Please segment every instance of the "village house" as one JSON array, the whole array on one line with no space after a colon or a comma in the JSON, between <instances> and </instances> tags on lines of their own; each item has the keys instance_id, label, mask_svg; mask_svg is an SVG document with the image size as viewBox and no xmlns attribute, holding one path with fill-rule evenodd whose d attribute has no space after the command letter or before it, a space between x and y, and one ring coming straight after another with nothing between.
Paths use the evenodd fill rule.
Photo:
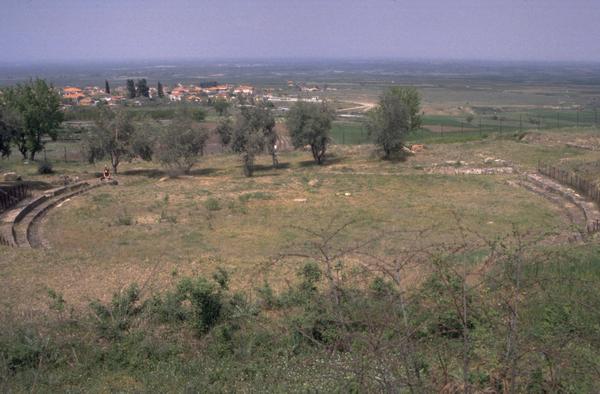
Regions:
<instances>
[{"instance_id":1,"label":"village house","mask_svg":"<svg viewBox=\"0 0 600 394\"><path fill-rule=\"evenodd\" d=\"M64 87L62 90L62 98L65 103L72 104L78 104L80 100L81 99L85 97L84 93L83 93L82 89L75 87Z\"/></svg>"},{"instance_id":2,"label":"village house","mask_svg":"<svg viewBox=\"0 0 600 394\"><path fill-rule=\"evenodd\" d=\"M241 85L234 89L233 93L237 95L238 94L242 94L249 95L253 94L254 91L254 87L247 85Z\"/></svg>"}]
</instances>

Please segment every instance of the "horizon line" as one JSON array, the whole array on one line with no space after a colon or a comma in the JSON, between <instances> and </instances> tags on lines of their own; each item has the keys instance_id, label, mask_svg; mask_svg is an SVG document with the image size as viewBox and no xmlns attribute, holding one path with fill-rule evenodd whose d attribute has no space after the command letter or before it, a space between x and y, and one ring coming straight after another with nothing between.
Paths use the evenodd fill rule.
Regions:
<instances>
[{"instance_id":1,"label":"horizon line","mask_svg":"<svg viewBox=\"0 0 600 394\"><path fill-rule=\"evenodd\" d=\"M537 59L528 59L516 58L512 59L494 58L475 58L399 57L385 56L357 57L353 56L335 57L302 56L297 57L282 56L278 57L182 57L166 58L162 57L132 58L93 59L85 58L45 59L0 61L0 67L11 66L15 67L49 65L96 64L125 64L168 63L180 64L186 62L209 63L228 63L247 62L260 63L295 62L299 63L338 62L395 62L418 63L487 63L510 64L550 64L573 65L600 65L600 60L583 60L579 59L567 60Z\"/></svg>"}]
</instances>

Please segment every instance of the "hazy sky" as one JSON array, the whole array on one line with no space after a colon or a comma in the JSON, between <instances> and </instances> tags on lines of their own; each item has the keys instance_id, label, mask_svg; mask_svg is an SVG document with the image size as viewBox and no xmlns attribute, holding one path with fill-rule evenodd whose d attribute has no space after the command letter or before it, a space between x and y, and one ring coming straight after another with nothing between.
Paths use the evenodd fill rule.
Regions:
<instances>
[{"instance_id":1,"label":"hazy sky","mask_svg":"<svg viewBox=\"0 0 600 394\"><path fill-rule=\"evenodd\" d=\"M333 58L341 57L364 58L470 59L600 61L600 0L288 0L101 0L0 0L0 62L25 62L45 60L121 60L159 58Z\"/></svg>"}]
</instances>

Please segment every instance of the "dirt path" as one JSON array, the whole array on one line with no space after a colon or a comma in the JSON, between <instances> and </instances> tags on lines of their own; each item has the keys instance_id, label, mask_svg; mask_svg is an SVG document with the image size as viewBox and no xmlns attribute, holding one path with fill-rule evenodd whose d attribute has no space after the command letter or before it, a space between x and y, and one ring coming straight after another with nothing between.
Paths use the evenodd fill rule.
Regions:
<instances>
[{"instance_id":1,"label":"dirt path","mask_svg":"<svg viewBox=\"0 0 600 394\"><path fill-rule=\"evenodd\" d=\"M366 112L371 109L375 107L376 103L362 102L344 102L347 103L354 104L358 104L360 105L348 108L345 108L339 109L335 112L339 113L352 112Z\"/></svg>"}]
</instances>

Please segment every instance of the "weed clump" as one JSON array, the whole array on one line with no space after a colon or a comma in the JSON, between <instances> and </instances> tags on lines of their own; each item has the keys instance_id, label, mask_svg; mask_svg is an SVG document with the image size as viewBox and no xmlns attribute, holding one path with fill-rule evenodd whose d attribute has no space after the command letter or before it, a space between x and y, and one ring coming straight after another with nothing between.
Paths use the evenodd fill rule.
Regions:
<instances>
[{"instance_id":1,"label":"weed clump","mask_svg":"<svg viewBox=\"0 0 600 394\"><path fill-rule=\"evenodd\" d=\"M132 216L128 213L126 209L123 209L118 215L116 221L117 225L125 226L129 226L133 224L133 220Z\"/></svg>"},{"instance_id":2,"label":"weed clump","mask_svg":"<svg viewBox=\"0 0 600 394\"><path fill-rule=\"evenodd\" d=\"M132 327L135 319L144 309L145 303L140 301L140 290L137 284L131 284L125 291L114 294L111 303L106 305L97 300L91 302L90 306L94 319L96 328L102 337L108 339L119 339L126 335Z\"/></svg>"},{"instance_id":3,"label":"weed clump","mask_svg":"<svg viewBox=\"0 0 600 394\"><path fill-rule=\"evenodd\" d=\"M168 211L163 209L161 212L159 219L160 224L161 223L165 223L163 222L175 224L177 223L177 217L168 213Z\"/></svg>"},{"instance_id":4,"label":"weed clump","mask_svg":"<svg viewBox=\"0 0 600 394\"><path fill-rule=\"evenodd\" d=\"M205 208L210 211L217 211L221 209L221 206L219 200L211 197L212 198L208 198L204 203Z\"/></svg>"},{"instance_id":5,"label":"weed clump","mask_svg":"<svg viewBox=\"0 0 600 394\"><path fill-rule=\"evenodd\" d=\"M242 202L247 202L251 200L271 200L275 197L270 193L260 192L253 192L251 193L246 193L239 196L239 200Z\"/></svg>"}]
</instances>

